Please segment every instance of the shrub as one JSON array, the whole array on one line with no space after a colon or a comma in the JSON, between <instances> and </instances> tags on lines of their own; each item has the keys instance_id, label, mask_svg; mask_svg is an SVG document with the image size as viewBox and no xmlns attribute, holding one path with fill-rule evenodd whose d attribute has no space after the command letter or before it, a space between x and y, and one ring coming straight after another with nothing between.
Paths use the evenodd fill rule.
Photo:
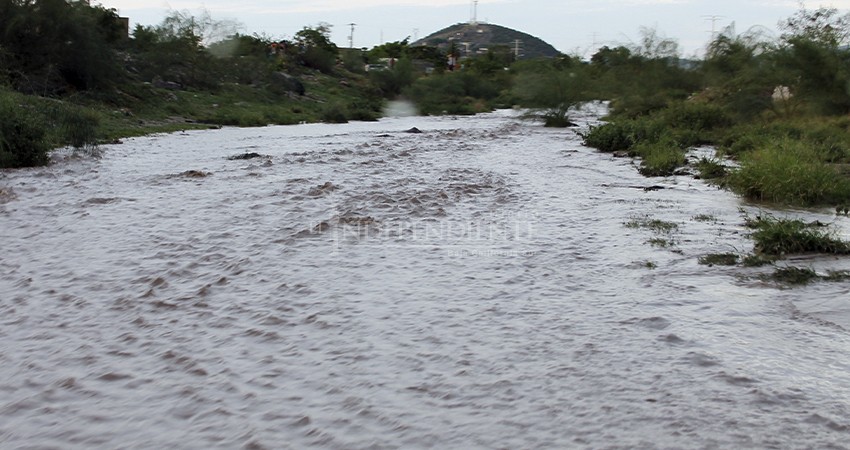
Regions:
<instances>
[{"instance_id":1,"label":"shrub","mask_svg":"<svg viewBox=\"0 0 850 450\"><path fill-rule=\"evenodd\" d=\"M823 155L809 143L789 139L775 140L743 156L741 169L731 173L729 178L730 186L738 193L753 200L793 205L811 205L829 203L846 203L850 196L850 180L838 173L834 168L823 161Z\"/></svg>"},{"instance_id":2,"label":"shrub","mask_svg":"<svg viewBox=\"0 0 850 450\"><path fill-rule=\"evenodd\" d=\"M339 105L333 104L325 107L322 111L320 117L321 121L327 123L332 123L339 124L348 122L348 118L345 110L346 109Z\"/></svg>"},{"instance_id":3,"label":"shrub","mask_svg":"<svg viewBox=\"0 0 850 450\"><path fill-rule=\"evenodd\" d=\"M706 180L714 180L725 177L727 174L727 168L718 160L714 159L710 159L703 157L696 163L696 167L699 173L699 178Z\"/></svg>"},{"instance_id":4,"label":"shrub","mask_svg":"<svg viewBox=\"0 0 850 450\"><path fill-rule=\"evenodd\" d=\"M55 119L60 126L66 142L76 149L83 149L90 152L94 151L97 146L97 137L100 120L99 116L93 111L82 107L64 106L58 109L58 117Z\"/></svg>"},{"instance_id":5,"label":"shrub","mask_svg":"<svg viewBox=\"0 0 850 450\"><path fill-rule=\"evenodd\" d=\"M46 126L42 120L28 108L18 105L9 97L4 97L0 91L0 168L6 168L29 167L43 165L48 162L48 153L50 148L45 137L46 133Z\"/></svg>"},{"instance_id":6,"label":"shrub","mask_svg":"<svg viewBox=\"0 0 850 450\"><path fill-rule=\"evenodd\" d=\"M488 101L492 99L489 95L498 95L494 92L479 91L475 86L480 78L464 72L453 72L442 75L436 75L419 78L403 92L404 96L412 100L423 115L455 114L460 115L469 115L490 110ZM475 97L475 93L488 95L488 97Z\"/></svg>"},{"instance_id":7,"label":"shrub","mask_svg":"<svg viewBox=\"0 0 850 450\"><path fill-rule=\"evenodd\" d=\"M587 133L581 134L583 141L583 145L595 148L600 151L605 152L613 152L630 150L635 143L632 134L632 130L628 122L623 121L619 122L612 122L606 123L600 126L591 127Z\"/></svg>"},{"instance_id":8,"label":"shrub","mask_svg":"<svg viewBox=\"0 0 850 450\"><path fill-rule=\"evenodd\" d=\"M673 174L677 168L683 166L686 162L685 154L671 139L667 138L657 142L640 142L633 149L642 159L641 165L639 171L642 175L650 177L655 176L668 176Z\"/></svg>"}]
</instances>

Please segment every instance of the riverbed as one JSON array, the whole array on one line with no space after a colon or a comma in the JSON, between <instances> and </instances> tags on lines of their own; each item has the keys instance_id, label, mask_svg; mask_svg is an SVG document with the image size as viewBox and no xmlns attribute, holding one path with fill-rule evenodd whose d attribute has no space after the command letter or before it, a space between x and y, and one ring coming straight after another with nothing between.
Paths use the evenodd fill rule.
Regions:
<instances>
[{"instance_id":1,"label":"riverbed","mask_svg":"<svg viewBox=\"0 0 850 450\"><path fill-rule=\"evenodd\" d=\"M639 176L631 159L618 159L582 146L577 130L545 128L519 119L517 111L501 111L470 117L406 117L363 123L195 131L138 138L103 147L99 159L59 150L51 167L0 172L0 448L377 448L848 448L850 433L850 284L820 283L792 289L759 279L768 269L700 265L698 257L712 253L746 253L752 249L743 218L765 210L689 176L649 179ZM834 224L846 236L848 218L822 211L773 211ZM791 263L824 271L850 269L845 259L810 257ZM603 107L597 104L575 116L581 128L597 123ZM660 229L642 225L655 221L674 225Z\"/></svg>"}]
</instances>

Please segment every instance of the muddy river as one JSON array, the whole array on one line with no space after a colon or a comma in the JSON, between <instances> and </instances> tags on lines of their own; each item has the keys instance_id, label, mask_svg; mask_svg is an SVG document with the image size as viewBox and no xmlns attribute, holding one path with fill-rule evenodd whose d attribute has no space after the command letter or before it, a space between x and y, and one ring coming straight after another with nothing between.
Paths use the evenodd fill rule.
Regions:
<instances>
[{"instance_id":1,"label":"muddy river","mask_svg":"<svg viewBox=\"0 0 850 450\"><path fill-rule=\"evenodd\" d=\"M700 265L698 257L710 253L751 251L743 214L759 214L759 208L688 176L648 179L638 175L633 162L584 148L575 130L554 130L518 120L516 112L502 111L473 117L387 118L381 122L201 131L138 138L105 147L99 160L59 151L52 167L0 172L0 448L147 448L371 448L848 448L850 437L850 284L826 282L790 290L757 278L766 270ZM808 258L793 263L820 270L850 268L846 259ZM848 219L823 211L782 211L835 224L846 235ZM582 127L596 122L601 106L578 115ZM676 225L662 229L640 226L657 220Z\"/></svg>"}]
</instances>

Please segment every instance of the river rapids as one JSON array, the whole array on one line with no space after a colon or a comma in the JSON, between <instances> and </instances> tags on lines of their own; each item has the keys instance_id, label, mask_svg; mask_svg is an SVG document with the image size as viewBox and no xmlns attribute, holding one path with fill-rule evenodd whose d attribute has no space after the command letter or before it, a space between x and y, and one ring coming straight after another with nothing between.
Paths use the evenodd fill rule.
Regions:
<instances>
[{"instance_id":1,"label":"river rapids","mask_svg":"<svg viewBox=\"0 0 850 450\"><path fill-rule=\"evenodd\" d=\"M850 442L850 301L848 283L819 283L791 290L758 278L766 269L699 265L702 254L751 251L743 216L761 211L731 194L686 176L650 180L639 175L630 159L617 159L582 146L576 131L547 129L519 119L516 111L501 111L470 117L406 117L363 123L197 131L132 139L105 147L101 158L81 157L60 149L51 167L0 171L0 448L105 448L389 449L396 448L849 448ZM850 268L846 260L813 256L795 263L820 270ZM846 229L848 219L821 211L785 211ZM597 123L601 104L575 116L582 127ZM662 229L628 225L656 220L676 225Z\"/></svg>"}]
</instances>

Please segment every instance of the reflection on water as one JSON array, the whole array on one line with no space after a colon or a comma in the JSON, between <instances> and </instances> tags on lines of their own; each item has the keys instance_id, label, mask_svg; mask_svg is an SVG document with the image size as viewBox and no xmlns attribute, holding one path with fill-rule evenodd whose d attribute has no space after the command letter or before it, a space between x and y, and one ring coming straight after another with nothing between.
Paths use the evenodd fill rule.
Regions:
<instances>
[{"instance_id":1,"label":"reflection on water","mask_svg":"<svg viewBox=\"0 0 850 450\"><path fill-rule=\"evenodd\" d=\"M0 172L0 226L4 236L0 261L0 446L7 448L212 448L412 448L483 448L716 447L843 448L850 439L850 347L846 284L825 284L785 291L752 278L759 269L708 267L696 263L701 254L749 250L737 198L686 177L647 181L628 162L583 148L575 131L542 129L505 111L468 118L394 118L375 123L218 130L141 138L107 148L102 160L67 158L49 168ZM632 219L649 217L677 224L666 232L623 226ZM817 268L838 267L843 261L814 259L805 262ZM587 111L579 122L592 124L598 112ZM422 134L403 133L415 125Z\"/></svg>"}]
</instances>

